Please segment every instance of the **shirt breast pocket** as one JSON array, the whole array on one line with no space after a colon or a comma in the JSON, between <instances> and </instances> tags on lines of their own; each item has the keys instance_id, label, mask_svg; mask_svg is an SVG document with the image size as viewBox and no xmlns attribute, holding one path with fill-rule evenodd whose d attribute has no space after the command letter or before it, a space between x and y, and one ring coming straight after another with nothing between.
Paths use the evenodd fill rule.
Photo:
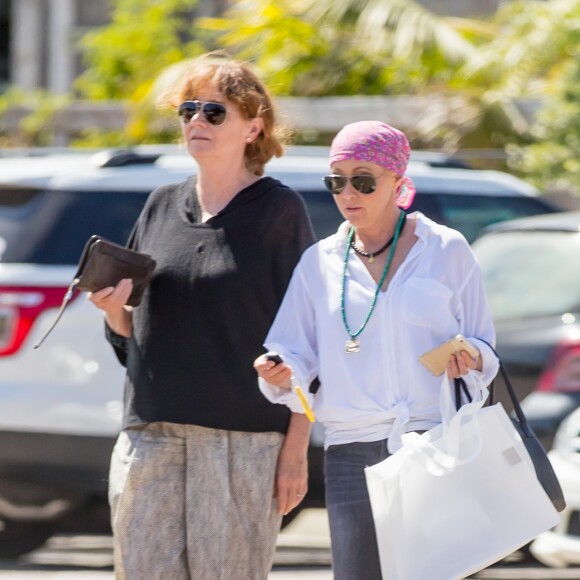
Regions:
<instances>
[{"instance_id":1,"label":"shirt breast pocket","mask_svg":"<svg viewBox=\"0 0 580 580\"><path fill-rule=\"evenodd\" d=\"M402 310L404 319L411 324L431 329L439 333L452 335L458 328L458 322L452 312L452 304L453 291L447 286L437 281L419 278L410 278L405 284L403 289Z\"/></svg>"}]
</instances>

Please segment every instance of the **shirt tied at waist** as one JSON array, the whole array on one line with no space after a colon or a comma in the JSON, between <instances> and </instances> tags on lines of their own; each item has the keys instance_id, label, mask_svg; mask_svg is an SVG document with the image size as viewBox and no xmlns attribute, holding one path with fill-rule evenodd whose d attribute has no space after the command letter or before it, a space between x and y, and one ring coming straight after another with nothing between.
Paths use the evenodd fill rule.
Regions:
<instances>
[{"instance_id":1,"label":"shirt tied at waist","mask_svg":"<svg viewBox=\"0 0 580 580\"><path fill-rule=\"evenodd\" d=\"M409 408L406 401L399 401L389 410L394 416L394 420L392 424L391 431L387 443L387 450L392 454L402 447L402 436L405 432L405 427L410 419L410 415Z\"/></svg>"},{"instance_id":2,"label":"shirt tied at waist","mask_svg":"<svg viewBox=\"0 0 580 580\"><path fill-rule=\"evenodd\" d=\"M341 438L350 433L354 436L352 440L360 440L364 441L365 439L357 439L355 435L366 429L371 431L371 437L374 433L374 437L366 439L368 441L373 441L382 438L386 435L388 439L388 450L392 454L402 446L402 436L406 430L406 426L410 420L410 413L407 401L402 400L395 403L389 410L353 421L334 421L322 420L326 430L326 440L332 443L335 435L340 435Z\"/></svg>"}]
</instances>

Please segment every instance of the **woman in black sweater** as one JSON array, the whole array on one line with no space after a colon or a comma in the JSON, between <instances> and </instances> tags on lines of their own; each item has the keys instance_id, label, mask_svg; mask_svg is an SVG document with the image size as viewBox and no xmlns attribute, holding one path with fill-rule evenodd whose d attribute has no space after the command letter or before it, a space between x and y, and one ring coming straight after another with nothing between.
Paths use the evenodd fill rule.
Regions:
<instances>
[{"instance_id":1,"label":"woman in black sweater","mask_svg":"<svg viewBox=\"0 0 580 580\"><path fill-rule=\"evenodd\" d=\"M274 179L263 176L265 163L282 152L271 99L262 83L245 64L217 55L202 56L161 99L161 104L178 110L187 149L198 165L197 175L181 183L159 188L150 195L127 246L155 257L157 269L140 305L132 310L125 306L133 286L130 279L92 294L91 300L106 313L106 335L127 368L123 430L112 454L110 489L117 578L142 579L264 580L270 569L281 517L299 504L307 490L307 450L310 432L307 418L270 403L258 392L252 362L263 350L262 345L301 253L315 240L301 196Z\"/></svg>"}]
</instances>

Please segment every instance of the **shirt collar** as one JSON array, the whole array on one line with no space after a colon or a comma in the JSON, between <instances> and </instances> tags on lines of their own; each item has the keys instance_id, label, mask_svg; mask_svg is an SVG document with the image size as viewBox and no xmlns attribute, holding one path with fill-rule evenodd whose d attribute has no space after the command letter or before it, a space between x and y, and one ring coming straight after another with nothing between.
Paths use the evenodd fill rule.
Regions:
<instances>
[{"instance_id":1,"label":"shirt collar","mask_svg":"<svg viewBox=\"0 0 580 580\"><path fill-rule=\"evenodd\" d=\"M338 228L336 233L321 241L322 248L329 253L339 252L344 254L345 245L351 225L348 220L341 223ZM415 219L416 225L415 230L415 234L421 241L426 243L428 238L431 234L431 226L434 222L420 212L416 211L407 215L412 219Z\"/></svg>"}]
</instances>

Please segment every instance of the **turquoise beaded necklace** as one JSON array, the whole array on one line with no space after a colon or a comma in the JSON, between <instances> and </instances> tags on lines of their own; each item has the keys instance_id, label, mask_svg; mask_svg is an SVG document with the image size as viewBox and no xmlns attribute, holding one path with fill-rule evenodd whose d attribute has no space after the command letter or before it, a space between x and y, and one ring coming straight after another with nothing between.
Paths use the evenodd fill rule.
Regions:
<instances>
[{"instance_id":1,"label":"turquoise beaded necklace","mask_svg":"<svg viewBox=\"0 0 580 580\"><path fill-rule=\"evenodd\" d=\"M360 327L356 332L352 332L349 325L346 317L345 298L346 277L349 253L355 232L354 226L350 228L344 258L344 265L341 288L341 311L343 323L349 337L345 344L345 353L352 353L357 352L361 349L358 337L363 331L369 321L374 309L381 288L385 280L389 270L397 244L406 216L404 211L400 209L400 216L395 231L393 242L380 280L378 284L371 304L364 321Z\"/></svg>"}]
</instances>

